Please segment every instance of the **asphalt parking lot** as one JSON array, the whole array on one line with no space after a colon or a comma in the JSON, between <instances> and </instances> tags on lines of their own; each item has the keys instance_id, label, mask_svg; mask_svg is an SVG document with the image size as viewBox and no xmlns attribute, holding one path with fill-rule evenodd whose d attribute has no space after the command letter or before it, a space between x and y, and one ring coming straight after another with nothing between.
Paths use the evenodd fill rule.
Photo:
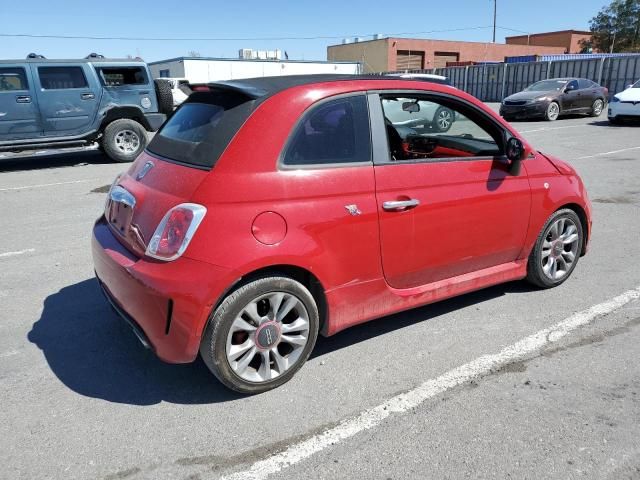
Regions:
<instances>
[{"instance_id":1,"label":"asphalt parking lot","mask_svg":"<svg viewBox=\"0 0 640 480\"><path fill-rule=\"evenodd\" d=\"M574 117L553 122L521 122L513 123L534 146L568 161L578 170L587 186L593 205L594 226L590 253L580 261L572 277L559 288L541 291L517 281L361 325L319 342L308 363L287 385L251 398L233 394L220 385L200 361L190 365L166 365L142 348L127 327L112 313L94 281L89 242L92 223L100 215L109 183L126 166L112 163L97 151L14 159L0 158L0 303L3 314L0 324L0 479L113 479L322 478L330 479L481 478L640 478L640 125L609 126L604 115L600 118Z\"/></svg>"}]
</instances>

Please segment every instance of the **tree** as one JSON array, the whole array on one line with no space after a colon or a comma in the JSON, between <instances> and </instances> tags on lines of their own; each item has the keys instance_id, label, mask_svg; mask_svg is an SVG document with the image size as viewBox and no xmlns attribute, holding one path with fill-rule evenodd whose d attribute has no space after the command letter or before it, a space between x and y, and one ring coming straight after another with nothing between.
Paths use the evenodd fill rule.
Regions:
<instances>
[{"instance_id":1,"label":"tree","mask_svg":"<svg viewBox=\"0 0 640 480\"><path fill-rule=\"evenodd\" d=\"M188 52L188 56L191 57L201 57L201 56L200 52L192 50Z\"/></svg>"},{"instance_id":2,"label":"tree","mask_svg":"<svg viewBox=\"0 0 640 480\"><path fill-rule=\"evenodd\" d=\"M609 6L604 7L590 20L590 29L592 33L591 41L582 42L582 49L591 48L595 51L604 52L640 52L640 0L613 0Z\"/></svg>"}]
</instances>

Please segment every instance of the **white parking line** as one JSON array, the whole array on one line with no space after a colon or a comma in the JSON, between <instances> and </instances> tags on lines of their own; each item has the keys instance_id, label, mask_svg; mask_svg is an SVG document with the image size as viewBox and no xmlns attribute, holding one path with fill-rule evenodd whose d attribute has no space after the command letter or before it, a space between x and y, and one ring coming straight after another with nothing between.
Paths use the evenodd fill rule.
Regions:
<instances>
[{"instance_id":1,"label":"white parking line","mask_svg":"<svg viewBox=\"0 0 640 480\"><path fill-rule=\"evenodd\" d=\"M332 428L288 448L282 452L255 463L247 470L230 474L224 480L262 480L315 454L363 431L377 427L393 413L400 414L418 406L425 401L448 390L477 378L537 351L563 338L578 328L590 323L598 317L613 312L633 300L640 298L640 286L616 297L577 313L549 328L544 329L509 346L495 354L481 356L434 379L429 380L412 390L394 397L375 407L364 411L357 416L347 420Z\"/></svg>"},{"instance_id":2,"label":"white parking line","mask_svg":"<svg viewBox=\"0 0 640 480\"><path fill-rule=\"evenodd\" d=\"M625 152L628 151L640 149L640 146L635 146L637 147L632 147L623 149L600 153L592 155L578 157L574 160L583 159L594 158L600 156L608 155Z\"/></svg>"},{"instance_id":3,"label":"white parking line","mask_svg":"<svg viewBox=\"0 0 640 480\"><path fill-rule=\"evenodd\" d=\"M72 184L91 182L98 180L99 179L83 179L85 180L80 180L61 182L52 183L44 184L39 184L16 187L0 188L0 191L11 191L27 189L34 188L38 188L54 186Z\"/></svg>"},{"instance_id":4,"label":"white parking line","mask_svg":"<svg viewBox=\"0 0 640 480\"><path fill-rule=\"evenodd\" d=\"M31 248L19 251L15 251L0 253L0 258L10 257L24 254L29 253L35 252L35 248Z\"/></svg>"},{"instance_id":5,"label":"white parking line","mask_svg":"<svg viewBox=\"0 0 640 480\"><path fill-rule=\"evenodd\" d=\"M535 132L548 131L564 129L573 128L577 128L585 126L590 126L587 124L582 124L578 125L573 125L557 127L543 127L536 129L519 131L519 133L531 133Z\"/></svg>"}]
</instances>

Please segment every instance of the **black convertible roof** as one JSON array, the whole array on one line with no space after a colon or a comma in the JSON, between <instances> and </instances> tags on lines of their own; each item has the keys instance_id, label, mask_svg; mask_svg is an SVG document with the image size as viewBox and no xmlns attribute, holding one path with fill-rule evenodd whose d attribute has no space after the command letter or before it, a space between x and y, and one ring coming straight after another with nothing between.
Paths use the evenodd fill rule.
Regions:
<instances>
[{"instance_id":1,"label":"black convertible roof","mask_svg":"<svg viewBox=\"0 0 640 480\"><path fill-rule=\"evenodd\" d=\"M383 75L360 75L338 74L313 74L309 75L297 75L265 77L213 82L206 84L213 90L229 90L242 93L253 99L270 96L292 87L317 83L344 81L372 80L417 81L414 79L408 79Z\"/></svg>"}]
</instances>

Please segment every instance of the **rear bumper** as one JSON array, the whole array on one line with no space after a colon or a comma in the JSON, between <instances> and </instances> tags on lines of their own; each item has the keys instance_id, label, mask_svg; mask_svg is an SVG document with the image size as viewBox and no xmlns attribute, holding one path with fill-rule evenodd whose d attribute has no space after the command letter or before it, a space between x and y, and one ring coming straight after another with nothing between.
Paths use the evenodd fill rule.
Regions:
<instances>
[{"instance_id":1,"label":"rear bumper","mask_svg":"<svg viewBox=\"0 0 640 480\"><path fill-rule=\"evenodd\" d=\"M223 292L230 273L227 269L182 257L172 262L153 261L136 257L119 243L101 217L95 224L92 239L92 251L96 276L107 298L117 312L132 328L142 343L154 350L160 359L170 363L188 363L196 358L203 329L214 304Z\"/></svg>"}]
</instances>

